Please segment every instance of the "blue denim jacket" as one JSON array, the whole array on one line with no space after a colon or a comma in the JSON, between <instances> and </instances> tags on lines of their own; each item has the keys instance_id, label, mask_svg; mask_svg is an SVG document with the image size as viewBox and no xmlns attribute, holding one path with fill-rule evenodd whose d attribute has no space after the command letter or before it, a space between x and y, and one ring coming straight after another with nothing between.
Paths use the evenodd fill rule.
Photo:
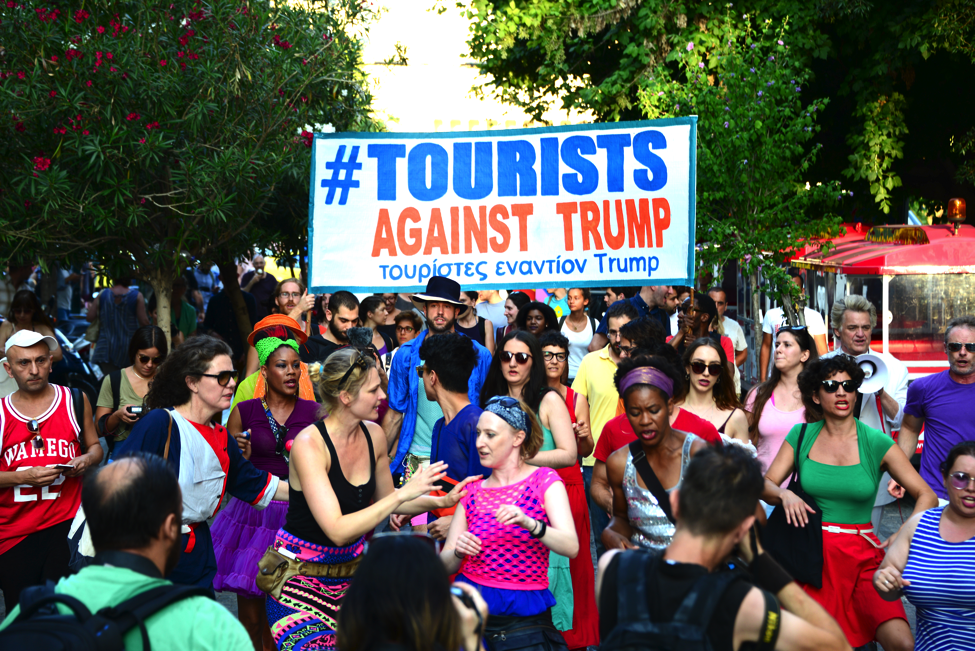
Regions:
<instances>
[{"instance_id":1,"label":"blue denim jacket","mask_svg":"<svg viewBox=\"0 0 975 651\"><path fill-rule=\"evenodd\" d=\"M419 348L430 331L423 329L416 338L403 344L394 357L389 374L388 393L388 402L390 408L404 415L396 451L390 466L392 473L402 472L405 468L404 461L414 437L417 418L418 391L420 390L420 380L415 369L422 361L419 356ZM487 374L492 358L485 347L474 341L474 345L478 352L478 363L471 374L469 381L468 396L472 404L479 405L479 395Z\"/></svg>"}]
</instances>

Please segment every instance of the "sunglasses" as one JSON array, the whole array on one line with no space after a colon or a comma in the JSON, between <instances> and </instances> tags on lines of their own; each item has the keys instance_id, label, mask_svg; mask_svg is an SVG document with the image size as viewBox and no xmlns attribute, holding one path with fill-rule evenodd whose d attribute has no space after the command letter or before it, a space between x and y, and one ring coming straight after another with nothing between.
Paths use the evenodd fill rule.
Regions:
<instances>
[{"instance_id":1,"label":"sunglasses","mask_svg":"<svg viewBox=\"0 0 975 651\"><path fill-rule=\"evenodd\" d=\"M233 378L235 382L239 373L235 370L231 370L229 371L222 371L217 374L200 373L199 376L216 378L219 385L225 388Z\"/></svg>"},{"instance_id":2,"label":"sunglasses","mask_svg":"<svg viewBox=\"0 0 975 651\"><path fill-rule=\"evenodd\" d=\"M805 331L808 327L804 325L786 325L788 326L783 326L779 328L778 332L794 332Z\"/></svg>"},{"instance_id":3,"label":"sunglasses","mask_svg":"<svg viewBox=\"0 0 975 651\"><path fill-rule=\"evenodd\" d=\"M560 353L546 351L542 353L545 361L551 361L553 358L560 362L564 362L567 357L567 353L564 352Z\"/></svg>"},{"instance_id":4,"label":"sunglasses","mask_svg":"<svg viewBox=\"0 0 975 651\"><path fill-rule=\"evenodd\" d=\"M690 364L692 371L696 374L703 374L707 370L711 376L720 376L722 369L721 363L711 363L707 364L699 361L695 361Z\"/></svg>"},{"instance_id":5,"label":"sunglasses","mask_svg":"<svg viewBox=\"0 0 975 651\"><path fill-rule=\"evenodd\" d=\"M854 392L859 388L861 383L852 379L841 382L836 380L826 380L822 381L822 387L828 394L836 393L839 387L842 386L845 392L850 393Z\"/></svg>"},{"instance_id":6,"label":"sunglasses","mask_svg":"<svg viewBox=\"0 0 975 651\"><path fill-rule=\"evenodd\" d=\"M971 482L975 481L975 477L971 476L967 473L959 471L960 472L951 473L948 477L950 483L956 490L964 490L970 486Z\"/></svg>"},{"instance_id":7,"label":"sunglasses","mask_svg":"<svg viewBox=\"0 0 975 651\"><path fill-rule=\"evenodd\" d=\"M427 368L425 364L421 364L416 366L416 370L418 377L422 379Z\"/></svg>"},{"instance_id":8,"label":"sunglasses","mask_svg":"<svg viewBox=\"0 0 975 651\"><path fill-rule=\"evenodd\" d=\"M163 356L150 357L149 355L140 354L139 359L140 363L144 365L152 361L154 365L159 365L166 358Z\"/></svg>"},{"instance_id":9,"label":"sunglasses","mask_svg":"<svg viewBox=\"0 0 975 651\"><path fill-rule=\"evenodd\" d=\"M488 400L487 405L494 404L499 404L503 407L508 408L522 408L518 400L509 396L499 396L501 395L492 397Z\"/></svg>"},{"instance_id":10,"label":"sunglasses","mask_svg":"<svg viewBox=\"0 0 975 651\"><path fill-rule=\"evenodd\" d=\"M502 351L500 354L501 361L505 363L509 363L513 357L519 365L524 365L531 359L531 355L523 352L514 353L507 351Z\"/></svg>"},{"instance_id":11,"label":"sunglasses","mask_svg":"<svg viewBox=\"0 0 975 651\"><path fill-rule=\"evenodd\" d=\"M365 357L357 351L357 356L340 380L337 388L340 390L356 368L360 368L364 371L367 367L367 363Z\"/></svg>"},{"instance_id":12,"label":"sunglasses","mask_svg":"<svg viewBox=\"0 0 975 651\"><path fill-rule=\"evenodd\" d=\"M952 342L946 344L947 351L954 353L960 352L963 346L968 353L975 353L975 343L970 343Z\"/></svg>"}]
</instances>

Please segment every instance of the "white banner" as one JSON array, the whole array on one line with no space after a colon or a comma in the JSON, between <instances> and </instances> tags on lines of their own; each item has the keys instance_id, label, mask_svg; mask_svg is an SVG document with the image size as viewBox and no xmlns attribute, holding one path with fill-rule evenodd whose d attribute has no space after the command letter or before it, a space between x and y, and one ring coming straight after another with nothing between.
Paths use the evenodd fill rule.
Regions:
<instances>
[{"instance_id":1,"label":"white banner","mask_svg":"<svg viewBox=\"0 0 975 651\"><path fill-rule=\"evenodd\" d=\"M411 134L385 133L348 133L314 134L309 227L309 270L311 290L317 293L345 289L353 292L412 291L423 289L431 275L448 276L467 288L634 286L668 284L692 285L694 265L696 116L672 119L513 130Z\"/></svg>"}]
</instances>

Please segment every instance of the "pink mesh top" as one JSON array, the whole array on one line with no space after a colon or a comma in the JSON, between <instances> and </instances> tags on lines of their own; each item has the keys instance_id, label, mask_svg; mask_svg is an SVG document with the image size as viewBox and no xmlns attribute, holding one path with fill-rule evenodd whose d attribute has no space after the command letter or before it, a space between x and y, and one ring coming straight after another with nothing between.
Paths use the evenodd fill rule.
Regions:
<instances>
[{"instance_id":1,"label":"pink mesh top","mask_svg":"<svg viewBox=\"0 0 975 651\"><path fill-rule=\"evenodd\" d=\"M467 485L468 494L462 499L469 531L481 540L481 552L464 560L460 571L467 577L478 584L491 587L519 590L536 590L548 588L549 549L539 540L533 539L525 529L514 525L500 525L494 517L498 507L508 504L516 504L528 517L550 523L544 509L544 493L553 483L561 481L557 473L549 468L538 468L530 476L518 483L501 487L484 487L482 479Z\"/></svg>"}]
</instances>

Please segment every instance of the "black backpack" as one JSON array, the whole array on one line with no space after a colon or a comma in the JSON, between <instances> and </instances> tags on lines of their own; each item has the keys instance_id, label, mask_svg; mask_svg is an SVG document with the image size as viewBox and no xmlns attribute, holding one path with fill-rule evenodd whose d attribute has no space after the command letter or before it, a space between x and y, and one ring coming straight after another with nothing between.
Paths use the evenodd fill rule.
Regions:
<instances>
[{"instance_id":1,"label":"black backpack","mask_svg":"<svg viewBox=\"0 0 975 651\"><path fill-rule=\"evenodd\" d=\"M706 631L713 613L725 591L741 574L736 571L721 571L708 574L698 579L679 607L673 619L667 622L651 622L647 602L646 577L656 573L663 553L632 549L621 554L618 567L617 609L618 615L617 624L600 646L600 651L713 651Z\"/></svg>"},{"instance_id":2,"label":"black backpack","mask_svg":"<svg viewBox=\"0 0 975 651\"><path fill-rule=\"evenodd\" d=\"M68 595L55 593L55 583L48 581L46 585L27 588L21 593L19 616L0 633L0 649L22 649L36 651L120 651L125 649L124 636L132 627L139 626L144 651L152 651L144 621L152 615L173 603L192 596L211 596L209 590L193 586L165 585L147 590L113 607L106 607L94 614L79 600ZM68 606L73 612L64 616L58 610L56 604Z\"/></svg>"}]
</instances>

